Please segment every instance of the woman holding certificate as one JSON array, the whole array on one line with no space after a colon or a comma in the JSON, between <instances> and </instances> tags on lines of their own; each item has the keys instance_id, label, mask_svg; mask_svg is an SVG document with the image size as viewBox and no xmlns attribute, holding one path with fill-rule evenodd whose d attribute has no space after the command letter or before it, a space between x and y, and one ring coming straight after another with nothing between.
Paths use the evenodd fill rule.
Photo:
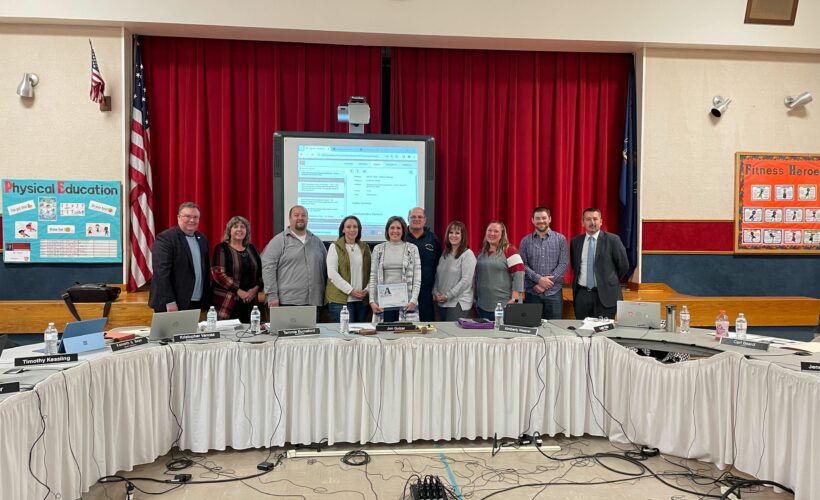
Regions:
<instances>
[{"instance_id":1,"label":"woman holding certificate","mask_svg":"<svg viewBox=\"0 0 820 500\"><path fill-rule=\"evenodd\" d=\"M478 257L475 270L477 303L479 316L486 319L494 320L494 311L498 302L503 306L509 303L515 302L524 297L524 269L523 261L516 248L508 243L505 225L499 221L493 221L488 224L482 249Z\"/></svg>"},{"instance_id":2,"label":"woman holding certificate","mask_svg":"<svg viewBox=\"0 0 820 500\"><path fill-rule=\"evenodd\" d=\"M406 243L407 225L401 216L393 216L387 222L385 229L385 237L387 241L376 246L373 250L369 289L373 314L383 314L383 321L398 321L400 309L410 312L416 311L421 282L421 267L418 249L415 245Z\"/></svg>"}]
</instances>

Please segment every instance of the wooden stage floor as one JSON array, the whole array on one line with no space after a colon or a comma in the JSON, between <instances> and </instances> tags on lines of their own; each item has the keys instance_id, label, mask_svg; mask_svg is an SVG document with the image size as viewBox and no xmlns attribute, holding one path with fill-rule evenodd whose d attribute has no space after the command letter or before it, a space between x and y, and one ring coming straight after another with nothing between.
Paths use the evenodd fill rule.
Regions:
<instances>
[{"instance_id":1,"label":"wooden stage floor","mask_svg":"<svg viewBox=\"0 0 820 500\"><path fill-rule=\"evenodd\" d=\"M719 309L724 309L732 320L740 312L744 312L751 326L817 327L820 314L820 299L805 297L700 297L681 294L664 284L633 284L623 292L625 300L659 302L663 305L668 304L687 305L691 313L693 326L711 326ZM23 300L19 301L0 301L0 333L41 333L49 322L54 322L60 332L67 322L74 320L62 300ZM153 312L148 306L148 292L129 293L124 291L111 307L108 328L150 325ZM103 303L75 304L83 320L102 316ZM564 288L564 318L572 318L572 296L570 288Z\"/></svg>"}]
</instances>

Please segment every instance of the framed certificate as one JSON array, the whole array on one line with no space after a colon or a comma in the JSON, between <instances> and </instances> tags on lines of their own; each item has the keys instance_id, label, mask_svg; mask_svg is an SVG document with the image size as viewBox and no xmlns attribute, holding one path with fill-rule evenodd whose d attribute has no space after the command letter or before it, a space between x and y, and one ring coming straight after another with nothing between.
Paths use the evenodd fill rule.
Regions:
<instances>
[{"instance_id":1,"label":"framed certificate","mask_svg":"<svg viewBox=\"0 0 820 500\"><path fill-rule=\"evenodd\" d=\"M406 283L397 283L393 284L378 285L377 290L379 306L385 309L392 308L401 308L406 306L409 301L408 296L408 292Z\"/></svg>"}]
</instances>

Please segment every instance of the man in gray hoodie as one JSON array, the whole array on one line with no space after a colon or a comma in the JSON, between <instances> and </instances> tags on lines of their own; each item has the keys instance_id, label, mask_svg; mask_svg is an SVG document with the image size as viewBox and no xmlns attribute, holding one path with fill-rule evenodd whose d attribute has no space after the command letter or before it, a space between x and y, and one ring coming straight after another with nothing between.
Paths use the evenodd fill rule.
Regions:
<instances>
[{"instance_id":1,"label":"man in gray hoodie","mask_svg":"<svg viewBox=\"0 0 820 500\"><path fill-rule=\"evenodd\" d=\"M326 271L326 249L321 240L307 229L308 217L307 211L303 206L295 205L289 210L289 226L282 232L274 236L265 248L261 255L263 278L267 303L271 307L302 305L322 306L324 302Z\"/></svg>"}]
</instances>

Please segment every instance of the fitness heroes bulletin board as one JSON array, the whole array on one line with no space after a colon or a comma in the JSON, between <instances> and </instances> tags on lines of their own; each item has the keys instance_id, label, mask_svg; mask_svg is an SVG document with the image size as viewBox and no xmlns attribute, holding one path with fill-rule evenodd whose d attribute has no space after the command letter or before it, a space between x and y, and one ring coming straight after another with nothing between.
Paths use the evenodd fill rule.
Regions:
<instances>
[{"instance_id":1,"label":"fitness heroes bulletin board","mask_svg":"<svg viewBox=\"0 0 820 500\"><path fill-rule=\"evenodd\" d=\"M820 254L820 202L818 198L818 187L820 183L820 155L813 154L749 153L737 152L735 162L735 220L734 249L736 253L795 254Z\"/></svg>"},{"instance_id":2,"label":"fitness heroes bulletin board","mask_svg":"<svg viewBox=\"0 0 820 500\"><path fill-rule=\"evenodd\" d=\"M120 183L115 181L82 181L62 180L2 179L2 190L3 259L5 263L103 263L122 262L121 243L121 194Z\"/></svg>"}]
</instances>

